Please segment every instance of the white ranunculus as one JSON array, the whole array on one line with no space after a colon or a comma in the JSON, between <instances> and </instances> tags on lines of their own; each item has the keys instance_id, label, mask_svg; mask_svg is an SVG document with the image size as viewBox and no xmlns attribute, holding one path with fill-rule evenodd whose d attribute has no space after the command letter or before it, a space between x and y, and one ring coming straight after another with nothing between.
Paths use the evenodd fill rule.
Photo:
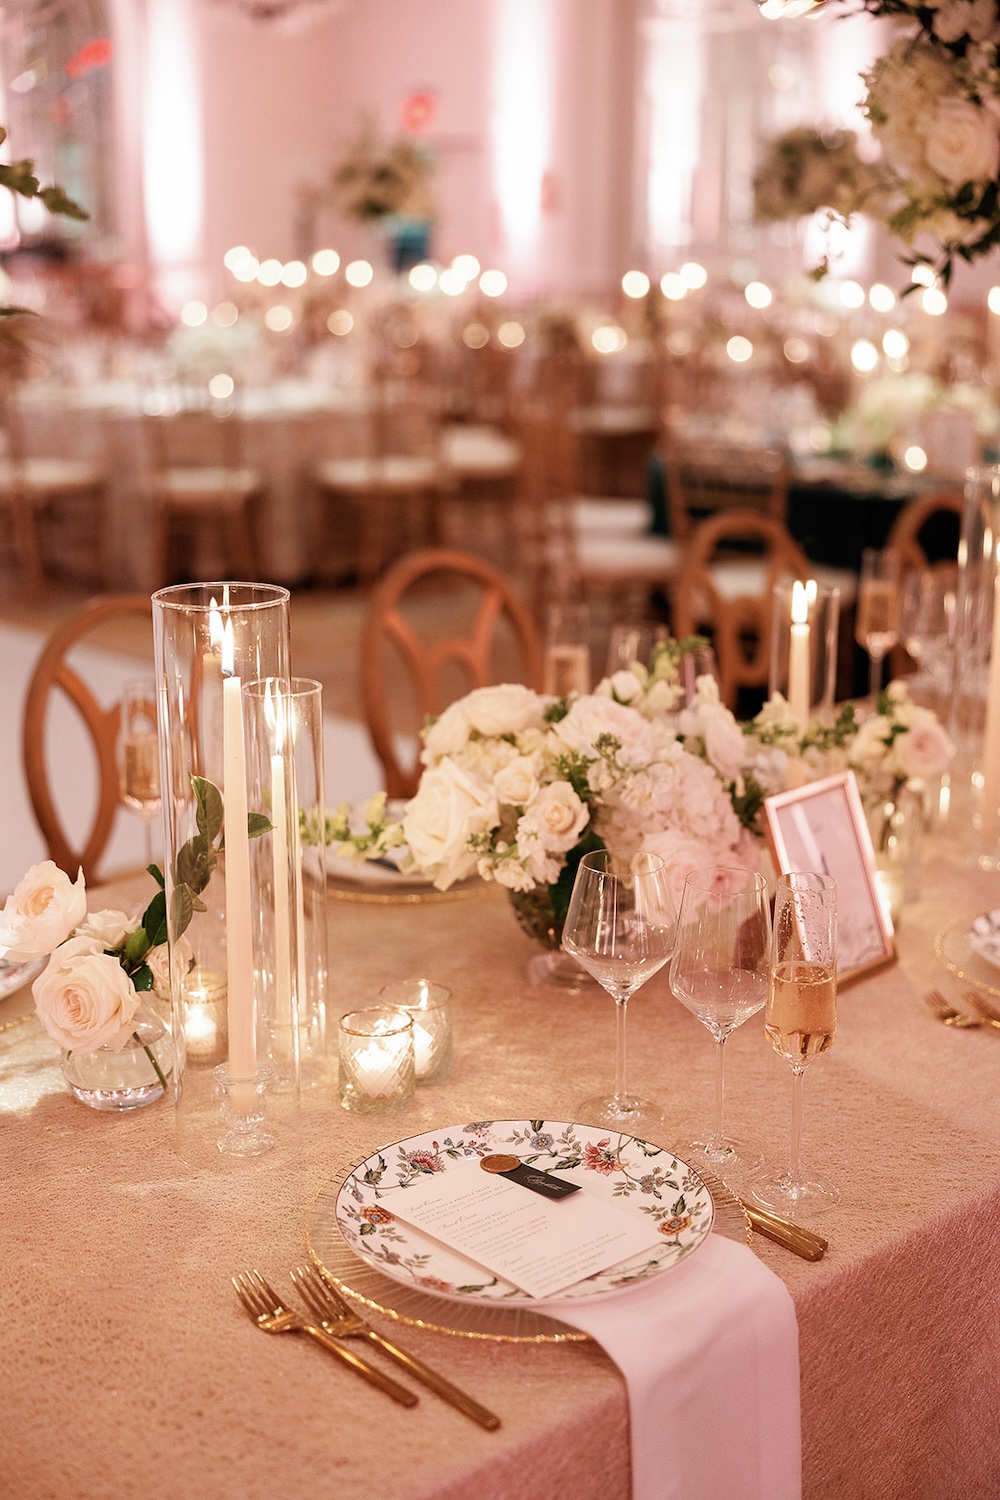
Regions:
<instances>
[{"instance_id":1,"label":"white ranunculus","mask_svg":"<svg viewBox=\"0 0 1000 1500\"><path fill-rule=\"evenodd\" d=\"M448 706L440 716L423 732L424 746L421 756L422 763L429 765L444 757L459 753L469 741L470 724L462 705L464 699Z\"/></svg>"},{"instance_id":2,"label":"white ranunculus","mask_svg":"<svg viewBox=\"0 0 1000 1500\"><path fill-rule=\"evenodd\" d=\"M38 1015L46 1031L57 1043L69 1051L90 1055L103 1046L119 1052L129 1037L139 998L117 958L93 949L91 937L70 938L53 952L44 971L35 981L32 988Z\"/></svg>"},{"instance_id":3,"label":"white ranunculus","mask_svg":"<svg viewBox=\"0 0 1000 1500\"><path fill-rule=\"evenodd\" d=\"M923 720L916 723L909 729L896 737L893 746L894 756L903 775L914 778L935 776L944 770L950 757L951 747L946 733L936 720Z\"/></svg>"},{"instance_id":4,"label":"white ranunculus","mask_svg":"<svg viewBox=\"0 0 1000 1500\"><path fill-rule=\"evenodd\" d=\"M417 793L408 805L403 821L404 835L412 857L420 869L431 875L436 888L443 889L476 870L478 854L468 848L469 837L490 831L499 823L498 801L494 788L483 783L447 757L424 773Z\"/></svg>"},{"instance_id":5,"label":"white ranunculus","mask_svg":"<svg viewBox=\"0 0 1000 1500\"><path fill-rule=\"evenodd\" d=\"M114 909L108 909L97 912L89 913L77 929L77 936L92 937L102 950L116 949L123 946L127 938L138 926L138 918Z\"/></svg>"},{"instance_id":6,"label":"white ranunculus","mask_svg":"<svg viewBox=\"0 0 1000 1500\"><path fill-rule=\"evenodd\" d=\"M926 157L928 164L947 182L958 188L967 182L983 182L995 179L1000 168L1000 137L995 119L985 110L968 100L952 96L937 101L932 127L927 136Z\"/></svg>"},{"instance_id":7,"label":"white ranunculus","mask_svg":"<svg viewBox=\"0 0 1000 1500\"><path fill-rule=\"evenodd\" d=\"M534 761L529 757L521 756L511 761L495 776L494 785L499 800L502 804L522 808L528 805L537 793L539 788Z\"/></svg>"},{"instance_id":8,"label":"white ranunculus","mask_svg":"<svg viewBox=\"0 0 1000 1500\"><path fill-rule=\"evenodd\" d=\"M532 725L541 724L544 713L544 704L537 694L521 684L504 684L474 690L462 700L464 712L471 726L481 735L502 735L520 732Z\"/></svg>"},{"instance_id":9,"label":"white ranunculus","mask_svg":"<svg viewBox=\"0 0 1000 1500\"><path fill-rule=\"evenodd\" d=\"M567 781L555 781L543 787L518 824L518 840L538 838L547 851L561 853L568 851L577 841L589 818L589 809Z\"/></svg>"},{"instance_id":10,"label":"white ranunculus","mask_svg":"<svg viewBox=\"0 0 1000 1500\"><path fill-rule=\"evenodd\" d=\"M85 881L81 870L75 883L50 859L31 867L8 898L0 916L0 957L7 957L16 962L47 956L65 940L86 915Z\"/></svg>"}]
</instances>

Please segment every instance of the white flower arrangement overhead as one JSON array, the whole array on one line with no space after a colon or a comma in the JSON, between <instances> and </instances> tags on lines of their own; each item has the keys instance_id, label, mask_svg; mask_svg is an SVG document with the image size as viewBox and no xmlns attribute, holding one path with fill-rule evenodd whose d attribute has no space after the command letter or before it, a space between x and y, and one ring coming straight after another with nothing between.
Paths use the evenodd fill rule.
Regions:
<instances>
[{"instance_id":1,"label":"white flower arrangement overhead","mask_svg":"<svg viewBox=\"0 0 1000 1500\"><path fill-rule=\"evenodd\" d=\"M872 215L912 249L905 263L931 265L944 286L949 283L956 258L971 262L1000 244L1000 8L996 0L836 0L847 12L891 19L902 33L863 76L866 91L862 106L881 154L876 164L849 161L854 145L847 136L821 151L822 136L813 131L792 132L772 144L758 174L761 217L792 217L824 207L844 219L861 210ZM914 247L922 236L935 246L930 251ZM776 213L784 197L788 214Z\"/></svg>"}]
</instances>

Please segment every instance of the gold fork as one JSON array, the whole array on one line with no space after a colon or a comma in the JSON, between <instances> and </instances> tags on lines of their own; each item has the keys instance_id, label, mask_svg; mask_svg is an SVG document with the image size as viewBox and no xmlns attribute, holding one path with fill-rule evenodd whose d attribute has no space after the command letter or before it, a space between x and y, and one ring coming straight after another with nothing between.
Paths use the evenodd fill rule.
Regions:
<instances>
[{"instance_id":1,"label":"gold fork","mask_svg":"<svg viewBox=\"0 0 1000 1500\"><path fill-rule=\"evenodd\" d=\"M977 991L970 989L964 993L964 1001L975 1011L976 1015L984 1024L1000 1029L1000 1012Z\"/></svg>"},{"instance_id":2,"label":"gold fork","mask_svg":"<svg viewBox=\"0 0 1000 1500\"><path fill-rule=\"evenodd\" d=\"M440 1396L487 1430L496 1430L501 1424L497 1416L434 1370L384 1337L380 1332L361 1318L329 1283L315 1266L299 1266L291 1272L293 1282L307 1304L327 1332L338 1337L366 1339L382 1350Z\"/></svg>"},{"instance_id":3,"label":"gold fork","mask_svg":"<svg viewBox=\"0 0 1000 1500\"><path fill-rule=\"evenodd\" d=\"M935 1016L945 1024L957 1029L966 1029L980 1027L983 1023L981 1018L956 1009L938 990L933 988L924 994L925 1002Z\"/></svg>"},{"instance_id":4,"label":"gold fork","mask_svg":"<svg viewBox=\"0 0 1000 1500\"><path fill-rule=\"evenodd\" d=\"M295 1312L283 1305L279 1297L259 1273L255 1270L233 1276L231 1280L240 1302L254 1323L267 1333L299 1332L307 1334L354 1369L364 1378L403 1405L410 1407L418 1403L417 1395L338 1342L329 1332L308 1322Z\"/></svg>"}]
</instances>

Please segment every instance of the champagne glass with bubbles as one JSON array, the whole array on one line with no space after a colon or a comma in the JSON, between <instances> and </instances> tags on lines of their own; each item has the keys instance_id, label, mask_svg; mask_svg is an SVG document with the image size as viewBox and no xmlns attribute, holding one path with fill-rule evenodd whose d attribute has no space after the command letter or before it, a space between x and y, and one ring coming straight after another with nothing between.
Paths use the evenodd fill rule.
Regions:
<instances>
[{"instance_id":1,"label":"champagne glass with bubbles","mask_svg":"<svg viewBox=\"0 0 1000 1500\"><path fill-rule=\"evenodd\" d=\"M126 681L122 692L118 741L119 787L121 803L143 820L146 864L152 863L152 825L161 810L155 688L151 680Z\"/></svg>"},{"instance_id":2,"label":"champagne glass with bubbles","mask_svg":"<svg viewBox=\"0 0 1000 1500\"><path fill-rule=\"evenodd\" d=\"M819 1212L839 1202L839 1190L809 1177L802 1169L800 1158L802 1079L808 1064L832 1045L836 1028L837 971L836 966L837 920L836 882L829 876L811 873L791 873L780 876L776 893L769 987L764 1029L774 1049L791 1065L793 1078L791 1141L787 1168L776 1172L771 1170L753 1179L752 1195L760 1205L800 1219Z\"/></svg>"},{"instance_id":3,"label":"champagne glass with bubbles","mask_svg":"<svg viewBox=\"0 0 1000 1500\"><path fill-rule=\"evenodd\" d=\"M580 1121L634 1134L659 1126L661 1118L658 1107L630 1093L627 1087L626 1033L627 1004L632 994L669 961L675 939L676 917L664 860L656 855L641 852L629 859L620 859L606 849L585 854L578 867L563 933L563 946L607 990L616 1003L616 1075L613 1093L587 1099L580 1107Z\"/></svg>"},{"instance_id":4,"label":"champagne glass with bubbles","mask_svg":"<svg viewBox=\"0 0 1000 1500\"><path fill-rule=\"evenodd\" d=\"M709 1031L716 1044L714 1124L706 1136L680 1148L693 1165L703 1164L715 1172L731 1175L746 1165L739 1144L727 1135L725 1125L726 1041L733 1031L766 1005L770 944L770 913L766 881L761 874L737 867L713 866L693 871L686 878L679 915L677 940L669 974L673 993Z\"/></svg>"}]
</instances>

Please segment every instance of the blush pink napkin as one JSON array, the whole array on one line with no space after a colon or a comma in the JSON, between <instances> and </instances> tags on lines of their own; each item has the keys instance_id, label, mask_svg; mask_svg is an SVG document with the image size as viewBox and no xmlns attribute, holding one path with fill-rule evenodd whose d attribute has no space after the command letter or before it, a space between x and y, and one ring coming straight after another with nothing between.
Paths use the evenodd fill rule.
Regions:
<instances>
[{"instance_id":1,"label":"blush pink napkin","mask_svg":"<svg viewBox=\"0 0 1000 1500\"><path fill-rule=\"evenodd\" d=\"M538 1308L591 1334L620 1369L627 1383L630 1416L633 1500L800 1500L801 1460L798 1333L793 1301L784 1283L745 1246L712 1234L687 1261L651 1282L610 1296L578 1301L568 1315L565 1300Z\"/></svg>"}]
</instances>

